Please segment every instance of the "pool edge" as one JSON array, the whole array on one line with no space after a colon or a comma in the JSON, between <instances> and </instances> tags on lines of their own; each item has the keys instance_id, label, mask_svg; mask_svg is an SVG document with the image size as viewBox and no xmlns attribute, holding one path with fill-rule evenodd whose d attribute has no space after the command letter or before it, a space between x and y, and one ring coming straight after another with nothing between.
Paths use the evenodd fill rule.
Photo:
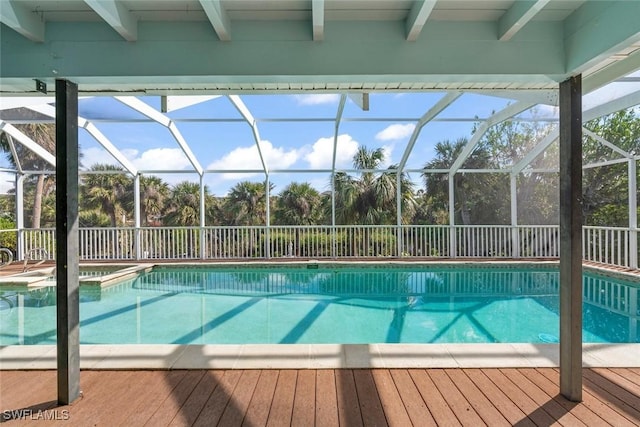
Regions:
<instances>
[{"instance_id":1,"label":"pool edge","mask_svg":"<svg viewBox=\"0 0 640 427\"><path fill-rule=\"evenodd\" d=\"M296 344L188 345L154 344L100 345L80 345L80 365L83 370L154 369L324 369L357 368L517 368L558 367L558 344L514 344ZM0 346L0 370L47 370L56 368L56 350L54 345L16 346ZM640 344L597 344L589 343L583 345L583 366L588 368L603 367L640 367Z\"/></svg>"}]
</instances>

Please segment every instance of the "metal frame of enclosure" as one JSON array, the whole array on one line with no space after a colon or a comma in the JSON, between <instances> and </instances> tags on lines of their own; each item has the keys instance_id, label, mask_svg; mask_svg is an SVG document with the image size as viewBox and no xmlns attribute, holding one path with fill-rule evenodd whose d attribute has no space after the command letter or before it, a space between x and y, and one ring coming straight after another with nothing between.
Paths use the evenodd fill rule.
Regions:
<instances>
[{"instance_id":1,"label":"metal frame of enclosure","mask_svg":"<svg viewBox=\"0 0 640 427\"><path fill-rule=\"evenodd\" d=\"M515 177L557 137L560 149L560 250L561 326L560 349L561 393L573 401L582 399L581 308L582 295L581 170L582 121L639 104L637 92L591 110L582 110L582 96L640 69L640 1L567 1L556 0L460 2L441 0L374 1L276 0L253 2L226 0L169 0L165 1L93 0L57 2L15 0L0 3L0 96L36 96L35 78L45 85L56 83L56 123L59 130L56 156L40 152L58 172L77 163L77 136L76 125L87 130L137 178L140 173L116 153L95 125L77 116L77 95L116 95L118 100L168 128L200 177L206 172L191 153L175 122L136 99L134 95L226 95L247 122L260 149L259 124L239 97L244 93L340 92L342 96L335 120L336 136L347 95L357 100L366 108L368 93L379 91L439 91L447 94L420 118L400 165L402 170L423 125L433 119L463 91L500 92L517 101L482 123L450 170L434 172L456 175L484 133L492 125L508 119L536 104L559 105L559 127L511 171L512 231L519 227L513 212ZM79 389L77 320L78 254L73 252L77 243L77 189L73 185L56 194L57 208L67 215L57 223L59 402L67 403L77 398ZM634 254L631 266L637 266L637 210L629 208L629 252ZM34 151L44 151L6 122L0 122L0 128ZM620 152L629 165L630 176L635 177L636 159ZM262 171L267 179L274 173L262 159ZM635 200L635 182L630 182L630 203ZM455 247L456 233L449 233L450 247ZM450 206L454 206L455 194L449 190ZM51 116L50 106L41 112ZM15 189L21 194L19 177Z\"/></svg>"}]
</instances>

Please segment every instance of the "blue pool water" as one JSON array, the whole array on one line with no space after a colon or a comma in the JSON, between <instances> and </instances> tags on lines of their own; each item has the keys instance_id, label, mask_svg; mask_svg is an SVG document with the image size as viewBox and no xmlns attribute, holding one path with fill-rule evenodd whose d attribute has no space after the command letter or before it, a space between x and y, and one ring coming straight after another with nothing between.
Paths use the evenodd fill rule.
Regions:
<instances>
[{"instance_id":1,"label":"blue pool water","mask_svg":"<svg viewBox=\"0 0 640 427\"><path fill-rule=\"evenodd\" d=\"M311 343L432 343L557 342L559 332L558 305L558 271L553 268L441 268L413 267L358 268L320 265L317 269L295 267L190 269L160 268L109 288L82 287L80 292L81 342L86 344L99 343L176 343L180 344ZM640 342L640 293L638 285L584 273L584 342ZM20 290L0 289L0 345L55 344L55 289Z\"/></svg>"}]
</instances>

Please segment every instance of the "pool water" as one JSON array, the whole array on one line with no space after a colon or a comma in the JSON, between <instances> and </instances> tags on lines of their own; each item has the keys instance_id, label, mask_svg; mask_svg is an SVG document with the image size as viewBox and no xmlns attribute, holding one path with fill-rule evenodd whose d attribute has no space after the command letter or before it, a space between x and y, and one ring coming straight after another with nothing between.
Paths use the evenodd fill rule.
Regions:
<instances>
[{"instance_id":1,"label":"pool water","mask_svg":"<svg viewBox=\"0 0 640 427\"><path fill-rule=\"evenodd\" d=\"M108 288L80 287L81 344L165 343L188 344L303 343L555 343L559 333L558 302L558 271L552 268L499 269L495 268L339 268L324 266L312 270L304 268L204 269L157 268L136 278ZM638 285L586 273L584 277L584 342L640 342L640 294ZM54 344L56 339L55 288L43 288L34 290L0 290L0 345L31 344Z\"/></svg>"}]
</instances>

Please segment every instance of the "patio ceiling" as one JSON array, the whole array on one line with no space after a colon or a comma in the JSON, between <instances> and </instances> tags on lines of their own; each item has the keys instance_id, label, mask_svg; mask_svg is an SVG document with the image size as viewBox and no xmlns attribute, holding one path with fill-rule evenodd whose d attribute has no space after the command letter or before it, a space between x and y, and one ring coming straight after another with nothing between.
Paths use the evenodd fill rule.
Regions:
<instances>
[{"instance_id":1,"label":"patio ceiling","mask_svg":"<svg viewBox=\"0 0 640 427\"><path fill-rule=\"evenodd\" d=\"M640 68L640 1L494 0L490 1L426 0L391 0L369 1L347 0L71 0L63 1L13 0L0 3L1 64L0 77L1 95L35 93L34 78L51 85L56 77L76 81L82 94L128 93L145 94L208 93L245 93L318 91L345 92L438 90L557 89L557 83L573 75L583 74L585 93Z\"/></svg>"}]
</instances>

